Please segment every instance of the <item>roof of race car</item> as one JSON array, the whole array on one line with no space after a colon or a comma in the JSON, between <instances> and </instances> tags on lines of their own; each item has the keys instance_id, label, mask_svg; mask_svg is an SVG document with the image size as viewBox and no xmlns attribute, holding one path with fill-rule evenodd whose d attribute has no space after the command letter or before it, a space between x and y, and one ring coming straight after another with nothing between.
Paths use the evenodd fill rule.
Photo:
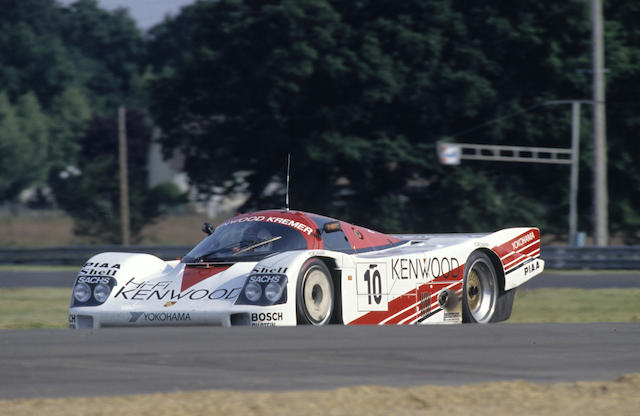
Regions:
<instances>
[{"instance_id":1,"label":"roof of race car","mask_svg":"<svg viewBox=\"0 0 640 416\"><path fill-rule=\"evenodd\" d=\"M320 237L322 228L325 223L336 221L340 223L341 230L345 235L352 250L359 252L382 249L403 243L405 240L346 222L320 215L301 211L287 210L265 210L240 214L222 223L218 227L243 222L260 222L277 223L297 229L306 238L309 249L317 249L324 248L323 241Z\"/></svg>"}]
</instances>

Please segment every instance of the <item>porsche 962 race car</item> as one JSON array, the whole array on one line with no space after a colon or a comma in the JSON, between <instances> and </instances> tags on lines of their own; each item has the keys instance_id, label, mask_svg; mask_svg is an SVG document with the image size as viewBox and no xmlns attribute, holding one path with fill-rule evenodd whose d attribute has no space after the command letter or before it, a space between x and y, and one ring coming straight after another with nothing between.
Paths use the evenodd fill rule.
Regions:
<instances>
[{"instance_id":1,"label":"porsche 962 race car","mask_svg":"<svg viewBox=\"0 0 640 416\"><path fill-rule=\"evenodd\" d=\"M486 323L503 321L510 317L516 287L542 272L545 263L540 257L540 234L537 228L512 228L485 234L388 235L327 217L298 211L268 210L239 215L224 222L215 229L206 222L204 230L209 235L180 260L166 261L148 254L108 252L96 255L87 261L81 269L74 284L69 312L69 323L71 328L93 328L111 326L189 325L257 326L347 324L416 324L473 322Z\"/></svg>"}]
</instances>

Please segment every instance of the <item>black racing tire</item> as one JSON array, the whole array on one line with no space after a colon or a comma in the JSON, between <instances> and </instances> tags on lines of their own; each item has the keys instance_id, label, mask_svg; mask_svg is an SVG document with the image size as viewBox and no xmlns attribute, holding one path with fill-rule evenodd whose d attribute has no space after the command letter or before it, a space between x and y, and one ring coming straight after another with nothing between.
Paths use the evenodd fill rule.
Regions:
<instances>
[{"instance_id":1,"label":"black racing tire","mask_svg":"<svg viewBox=\"0 0 640 416\"><path fill-rule=\"evenodd\" d=\"M500 289L498 275L492 262L488 255L480 251L475 251L469 257L466 263L464 274L462 314L463 314L463 322L472 323L488 323L493 322L496 315L498 300Z\"/></svg>"},{"instance_id":2,"label":"black racing tire","mask_svg":"<svg viewBox=\"0 0 640 416\"><path fill-rule=\"evenodd\" d=\"M328 268L322 260L311 258L302 267L298 277L296 292L297 324L312 325L318 326L328 324L331 320L333 313L335 301L335 292L332 278Z\"/></svg>"},{"instance_id":3,"label":"black racing tire","mask_svg":"<svg viewBox=\"0 0 640 416\"><path fill-rule=\"evenodd\" d=\"M508 320L511 315L512 311L513 304L516 291L516 287L512 289L507 291L501 291L499 295L495 314L491 322L500 322Z\"/></svg>"}]
</instances>

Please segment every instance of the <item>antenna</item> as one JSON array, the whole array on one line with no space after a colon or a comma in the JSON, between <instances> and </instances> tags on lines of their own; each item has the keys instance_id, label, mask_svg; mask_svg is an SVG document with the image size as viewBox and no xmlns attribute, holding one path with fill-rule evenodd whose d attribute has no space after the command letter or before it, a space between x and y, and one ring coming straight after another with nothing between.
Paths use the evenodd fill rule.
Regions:
<instances>
[{"instance_id":1,"label":"antenna","mask_svg":"<svg viewBox=\"0 0 640 416\"><path fill-rule=\"evenodd\" d=\"M286 211L289 211L289 193L290 173L290 163L291 155L292 154L288 153L287 167L286 186L286 194L285 205Z\"/></svg>"}]
</instances>

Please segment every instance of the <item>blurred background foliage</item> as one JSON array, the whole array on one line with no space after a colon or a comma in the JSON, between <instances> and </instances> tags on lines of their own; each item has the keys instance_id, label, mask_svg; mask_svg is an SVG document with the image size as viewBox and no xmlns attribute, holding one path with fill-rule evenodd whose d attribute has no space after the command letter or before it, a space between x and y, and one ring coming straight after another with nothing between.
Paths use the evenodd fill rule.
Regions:
<instances>
[{"instance_id":1,"label":"blurred background foliage","mask_svg":"<svg viewBox=\"0 0 640 416\"><path fill-rule=\"evenodd\" d=\"M242 190L249 197L241 210L282 206L287 153L292 155L291 207L333 216L384 231L407 232L486 231L508 226L539 225L545 233L564 234L567 229L569 167L465 161L461 166L441 166L436 158L435 143L445 137L462 142L557 147L570 147L570 106L543 106L547 99L591 99L591 26L588 0L511 1L405 0L328 0L198 1L143 33L125 10L103 11L94 0L80 0L66 7L52 0L0 0L0 201L12 201L25 187L51 187L58 204L75 218L77 233L112 242L119 241L116 107L123 104L131 111L128 123L133 233L160 214L162 204L184 201L174 190L148 189L146 182L146 153L156 127L166 156L180 149L191 185L201 197ZM640 2L608 0L604 1L609 159L610 227L628 243L638 242L640 191L639 145L640 39ZM590 108L582 106L579 230L591 230L592 192Z\"/></svg>"}]
</instances>

